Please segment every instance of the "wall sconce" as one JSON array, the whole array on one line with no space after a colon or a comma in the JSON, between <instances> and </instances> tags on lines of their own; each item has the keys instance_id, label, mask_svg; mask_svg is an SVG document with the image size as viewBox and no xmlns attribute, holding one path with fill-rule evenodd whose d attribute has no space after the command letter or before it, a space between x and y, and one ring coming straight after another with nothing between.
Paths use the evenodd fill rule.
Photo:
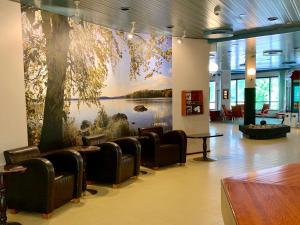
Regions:
<instances>
[{"instance_id":1,"label":"wall sconce","mask_svg":"<svg viewBox=\"0 0 300 225\"><path fill-rule=\"evenodd\" d=\"M253 68L249 68L247 71L248 76L250 76L250 80L252 81L254 76L255 76L256 72L257 71Z\"/></svg>"},{"instance_id":2,"label":"wall sconce","mask_svg":"<svg viewBox=\"0 0 300 225\"><path fill-rule=\"evenodd\" d=\"M218 64L214 63L216 62L213 62L209 63L209 72L213 73L217 72L219 68L218 69Z\"/></svg>"},{"instance_id":3,"label":"wall sconce","mask_svg":"<svg viewBox=\"0 0 300 225\"><path fill-rule=\"evenodd\" d=\"M186 36L186 32L184 29L183 35L181 37L177 38L177 42L178 44L182 44L183 42L183 40Z\"/></svg>"},{"instance_id":4,"label":"wall sconce","mask_svg":"<svg viewBox=\"0 0 300 225\"><path fill-rule=\"evenodd\" d=\"M128 40L129 39L133 39L135 30L135 21L133 21L131 22L132 26L130 31L127 35Z\"/></svg>"}]
</instances>

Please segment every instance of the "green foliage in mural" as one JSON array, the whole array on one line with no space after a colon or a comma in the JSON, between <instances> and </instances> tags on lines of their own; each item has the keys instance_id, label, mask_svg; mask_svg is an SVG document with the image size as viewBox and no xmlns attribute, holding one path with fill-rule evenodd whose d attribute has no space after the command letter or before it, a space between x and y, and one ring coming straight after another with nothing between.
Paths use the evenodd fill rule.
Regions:
<instances>
[{"instance_id":1,"label":"green foliage in mural","mask_svg":"<svg viewBox=\"0 0 300 225\"><path fill-rule=\"evenodd\" d=\"M134 80L141 75L146 79L151 77L160 70L160 66L166 61L171 62L171 48L166 48L167 37L152 34L146 37L137 34L134 40L128 40L125 33L116 31L85 22L76 25L72 19L30 7L22 6L22 13L24 48L24 61L29 143L44 147L49 144L56 143L51 148L65 145L80 144L82 132L89 130L90 133L103 132L111 136L115 136L132 133L128 121L109 118L102 108L99 99L105 86L105 80L126 53L129 57L130 72L128 76ZM80 131L74 124L74 119L69 117L70 106L72 97L78 99L78 109L82 101L88 105L94 105L100 108L96 121L84 121ZM52 139L48 138L53 134Z\"/></svg>"}]
</instances>

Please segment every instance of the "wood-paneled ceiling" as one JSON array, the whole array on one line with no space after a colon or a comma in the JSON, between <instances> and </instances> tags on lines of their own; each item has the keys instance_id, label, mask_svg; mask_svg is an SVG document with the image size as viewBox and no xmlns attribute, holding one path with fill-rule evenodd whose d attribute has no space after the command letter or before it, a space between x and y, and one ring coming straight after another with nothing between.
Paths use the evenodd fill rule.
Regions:
<instances>
[{"instance_id":1,"label":"wood-paneled ceiling","mask_svg":"<svg viewBox=\"0 0 300 225\"><path fill-rule=\"evenodd\" d=\"M137 32L149 32L153 31L175 36L182 36L184 30L186 30L186 36L192 38L202 38L204 30L223 27L231 27L236 35L244 35L248 33L255 35L265 29L273 29L280 31L285 28L291 28L299 31L300 23L300 0L80 0L79 6L83 20L119 30L130 31L131 21L136 21ZM68 16L74 15L74 11L75 5L73 0L13 0L50 11ZM219 16L214 14L214 9L218 4L221 8L221 12ZM268 21L268 17L278 17L278 20L274 22ZM121 7L129 7L130 11L122 11ZM169 25L174 25L173 29L166 28ZM240 14L244 15L241 20Z\"/></svg>"}]
</instances>

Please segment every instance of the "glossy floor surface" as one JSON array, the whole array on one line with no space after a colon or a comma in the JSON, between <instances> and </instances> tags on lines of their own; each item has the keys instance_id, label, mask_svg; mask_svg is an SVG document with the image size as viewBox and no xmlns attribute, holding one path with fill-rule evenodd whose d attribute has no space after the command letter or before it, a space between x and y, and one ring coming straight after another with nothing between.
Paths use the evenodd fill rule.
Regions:
<instances>
[{"instance_id":1,"label":"glossy floor surface","mask_svg":"<svg viewBox=\"0 0 300 225\"><path fill-rule=\"evenodd\" d=\"M69 203L54 211L50 219L42 219L40 214L23 212L13 215L8 213L9 221L17 221L25 225L96 225L100 224L107 225L219 225L223 224L220 206L220 178L231 176L251 171L300 161L300 129L293 129L287 138L268 140L251 140L243 138L238 130L238 126L230 124L212 123L210 130L224 133L224 137L220 137L211 139L211 156L219 160L212 162L197 161L198 154L188 156L187 162L184 167L174 166L161 169L157 171L146 169L148 173L140 176L137 180L130 180L117 189L113 189L107 186L90 186L98 190L98 194L94 195L86 194L79 203Z\"/></svg>"}]
</instances>

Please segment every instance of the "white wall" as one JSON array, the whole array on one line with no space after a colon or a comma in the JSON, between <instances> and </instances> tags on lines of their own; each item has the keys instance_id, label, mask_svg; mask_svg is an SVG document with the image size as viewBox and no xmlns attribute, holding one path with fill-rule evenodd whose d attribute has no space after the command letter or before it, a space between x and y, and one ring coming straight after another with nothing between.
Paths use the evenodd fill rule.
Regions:
<instances>
[{"instance_id":1,"label":"white wall","mask_svg":"<svg viewBox=\"0 0 300 225\"><path fill-rule=\"evenodd\" d=\"M20 4L6 0L0 0L0 25L1 29L0 42L0 103L1 107L0 114L0 123L1 127L0 132L0 165L5 164L4 158L2 152L7 149L24 146L27 146L27 131L26 114L24 82L23 56L21 20L21 13Z\"/></svg>"},{"instance_id":2,"label":"white wall","mask_svg":"<svg viewBox=\"0 0 300 225\"><path fill-rule=\"evenodd\" d=\"M176 38L173 38L172 45L172 66L173 88L173 129L183 129L187 134L198 133L204 133L209 131L209 74L208 70L209 58L209 53L210 47L206 40L192 39L185 38L181 45L177 44ZM204 98L204 114L200 115L186 116L181 115L181 90L203 90ZM202 140L192 140L188 139L188 153L202 151Z\"/></svg>"}]
</instances>

